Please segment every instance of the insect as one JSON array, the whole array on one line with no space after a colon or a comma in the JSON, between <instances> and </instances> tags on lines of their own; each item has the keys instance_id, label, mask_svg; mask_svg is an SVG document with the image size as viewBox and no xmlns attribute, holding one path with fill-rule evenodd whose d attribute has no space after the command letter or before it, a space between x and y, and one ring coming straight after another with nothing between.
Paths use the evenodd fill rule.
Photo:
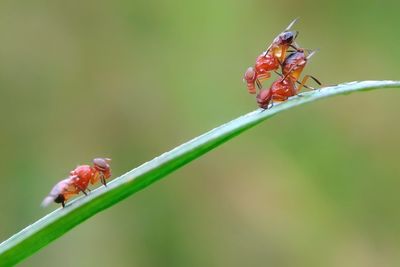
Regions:
<instances>
[{"instance_id":1,"label":"insect","mask_svg":"<svg viewBox=\"0 0 400 267\"><path fill-rule=\"evenodd\" d=\"M295 40L298 34L298 31L290 31L290 28L296 23L297 19L295 19L289 24L287 28L276 37L266 51L262 52L257 58L254 67L249 67L246 71L244 75L244 80L247 84L248 91L251 95L256 93L256 84L259 89L263 88L262 87L261 82L267 80L271 76L270 72L278 70L285 58L287 52L290 47L297 49L297 45L295 44Z\"/></svg>"},{"instance_id":2,"label":"insect","mask_svg":"<svg viewBox=\"0 0 400 267\"><path fill-rule=\"evenodd\" d=\"M298 80L308 60L314 55L316 51L313 51L307 55L306 54L304 49L297 48L297 51L287 56L282 65L282 76L278 78L275 82L273 82L269 89L262 89L257 96L257 102L259 106L264 109L268 108L269 103L273 101L285 101L290 97L298 94L302 87L306 87L305 83L307 82L308 78L312 78L317 84L322 85L316 78L310 75L305 75L300 83ZM296 83L300 84L297 88Z\"/></svg>"},{"instance_id":3,"label":"insect","mask_svg":"<svg viewBox=\"0 0 400 267\"><path fill-rule=\"evenodd\" d=\"M93 185L100 180L106 187L106 179L110 178L111 174L111 169L109 163L111 160L107 158L94 158L93 161L93 166L87 165L80 165L70 172L69 177L58 182L52 189L47 197L42 201L42 206L46 206L53 202L57 203L61 203L64 208L65 206L65 202L71 197L80 193L81 192L87 195L86 190L91 191L88 187L89 183Z\"/></svg>"}]
</instances>

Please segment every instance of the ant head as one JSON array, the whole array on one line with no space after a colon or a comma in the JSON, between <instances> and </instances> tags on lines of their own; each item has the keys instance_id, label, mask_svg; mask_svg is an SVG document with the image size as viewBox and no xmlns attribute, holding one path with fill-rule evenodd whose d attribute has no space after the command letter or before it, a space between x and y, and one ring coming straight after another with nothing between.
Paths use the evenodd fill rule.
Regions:
<instances>
[{"instance_id":1,"label":"ant head","mask_svg":"<svg viewBox=\"0 0 400 267\"><path fill-rule=\"evenodd\" d=\"M279 36L279 40L280 44L285 45L289 45L293 43L296 38L298 34L298 32L296 31L284 31L286 32L282 32Z\"/></svg>"},{"instance_id":2,"label":"ant head","mask_svg":"<svg viewBox=\"0 0 400 267\"><path fill-rule=\"evenodd\" d=\"M253 67L249 67L246 71L244 75L244 80L249 83L251 83L255 81L256 77L256 73Z\"/></svg>"},{"instance_id":3,"label":"ant head","mask_svg":"<svg viewBox=\"0 0 400 267\"><path fill-rule=\"evenodd\" d=\"M110 170L110 167L109 162L112 160L108 158L96 158L94 159L93 160L94 168L99 171L105 172Z\"/></svg>"},{"instance_id":4,"label":"ant head","mask_svg":"<svg viewBox=\"0 0 400 267\"><path fill-rule=\"evenodd\" d=\"M272 98L272 91L269 89L262 89L257 96L257 102L260 108L266 109L268 106Z\"/></svg>"}]
</instances>

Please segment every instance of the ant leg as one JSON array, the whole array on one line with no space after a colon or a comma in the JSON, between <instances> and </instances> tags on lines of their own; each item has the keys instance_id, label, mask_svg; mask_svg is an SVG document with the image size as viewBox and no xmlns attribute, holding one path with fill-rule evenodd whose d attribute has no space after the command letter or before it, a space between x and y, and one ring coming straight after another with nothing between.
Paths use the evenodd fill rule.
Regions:
<instances>
[{"instance_id":1,"label":"ant leg","mask_svg":"<svg viewBox=\"0 0 400 267\"><path fill-rule=\"evenodd\" d=\"M271 76L270 72L264 72L266 73L258 74L258 75L256 79L256 81L258 84L259 89L261 89L262 85L261 87L261 83L271 77Z\"/></svg>"},{"instance_id":2,"label":"ant leg","mask_svg":"<svg viewBox=\"0 0 400 267\"><path fill-rule=\"evenodd\" d=\"M86 189L84 189L78 185L75 186L86 196L87 196L87 194L85 190Z\"/></svg>"},{"instance_id":3,"label":"ant leg","mask_svg":"<svg viewBox=\"0 0 400 267\"><path fill-rule=\"evenodd\" d=\"M295 50L290 52L297 52L299 50L298 45L295 41L294 44L291 44L288 46L294 49ZM298 33L297 31L296 38Z\"/></svg>"},{"instance_id":4,"label":"ant leg","mask_svg":"<svg viewBox=\"0 0 400 267\"><path fill-rule=\"evenodd\" d=\"M65 202L63 200L61 203L63 208L65 208Z\"/></svg>"},{"instance_id":5,"label":"ant leg","mask_svg":"<svg viewBox=\"0 0 400 267\"><path fill-rule=\"evenodd\" d=\"M317 78L313 77L315 76L307 75L314 80L318 85L322 86L322 84Z\"/></svg>"},{"instance_id":6,"label":"ant leg","mask_svg":"<svg viewBox=\"0 0 400 267\"><path fill-rule=\"evenodd\" d=\"M260 91L262 89L262 85L260 81L257 79L256 80L257 87L259 88Z\"/></svg>"},{"instance_id":7,"label":"ant leg","mask_svg":"<svg viewBox=\"0 0 400 267\"><path fill-rule=\"evenodd\" d=\"M308 78L312 78L318 85L322 85L322 84L319 80L314 77L310 75L305 75L301 82L299 87L297 89L297 93L303 88L301 87L305 87L305 84L308 79ZM315 89L311 87L312 90L316 90Z\"/></svg>"},{"instance_id":8,"label":"ant leg","mask_svg":"<svg viewBox=\"0 0 400 267\"><path fill-rule=\"evenodd\" d=\"M306 82L308 80L309 76L307 74L302 80L301 84L300 85L297 89L297 94L299 93ZM314 88L311 89L314 90Z\"/></svg>"},{"instance_id":9,"label":"ant leg","mask_svg":"<svg viewBox=\"0 0 400 267\"><path fill-rule=\"evenodd\" d=\"M80 188L79 188L84 195L87 196L87 195L86 191Z\"/></svg>"},{"instance_id":10,"label":"ant leg","mask_svg":"<svg viewBox=\"0 0 400 267\"><path fill-rule=\"evenodd\" d=\"M267 109L272 108L274 106L274 102L272 98L271 97L270 106L271 107L267 107Z\"/></svg>"},{"instance_id":11,"label":"ant leg","mask_svg":"<svg viewBox=\"0 0 400 267\"><path fill-rule=\"evenodd\" d=\"M308 89L313 90L315 89L311 87L304 84L303 83L303 87L307 88ZM274 71L275 73L281 77L282 77L284 76L280 73L276 71ZM296 79L296 83L300 85L301 85L301 82L297 80Z\"/></svg>"},{"instance_id":12,"label":"ant leg","mask_svg":"<svg viewBox=\"0 0 400 267\"><path fill-rule=\"evenodd\" d=\"M272 98L270 104L267 104L269 105L265 108L264 109L263 107L261 112L263 112L273 107L273 103Z\"/></svg>"},{"instance_id":13,"label":"ant leg","mask_svg":"<svg viewBox=\"0 0 400 267\"><path fill-rule=\"evenodd\" d=\"M101 183L106 187L107 187L107 184L104 176L102 174L100 178L101 179Z\"/></svg>"},{"instance_id":14,"label":"ant leg","mask_svg":"<svg viewBox=\"0 0 400 267\"><path fill-rule=\"evenodd\" d=\"M283 69L283 65L284 59L282 62L279 58L277 59L279 64L281 68L282 69Z\"/></svg>"}]
</instances>

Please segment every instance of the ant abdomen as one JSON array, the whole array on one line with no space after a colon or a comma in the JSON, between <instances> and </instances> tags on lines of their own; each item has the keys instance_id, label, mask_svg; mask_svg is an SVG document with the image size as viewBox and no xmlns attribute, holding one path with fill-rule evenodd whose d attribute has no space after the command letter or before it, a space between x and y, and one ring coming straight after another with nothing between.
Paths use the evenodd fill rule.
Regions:
<instances>
[{"instance_id":1,"label":"ant abdomen","mask_svg":"<svg viewBox=\"0 0 400 267\"><path fill-rule=\"evenodd\" d=\"M255 84L257 77L256 73L253 67L249 67L246 71L244 76L244 80L247 84L247 88L249 93L251 94L255 94L256 93L256 89Z\"/></svg>"}]
</instances>

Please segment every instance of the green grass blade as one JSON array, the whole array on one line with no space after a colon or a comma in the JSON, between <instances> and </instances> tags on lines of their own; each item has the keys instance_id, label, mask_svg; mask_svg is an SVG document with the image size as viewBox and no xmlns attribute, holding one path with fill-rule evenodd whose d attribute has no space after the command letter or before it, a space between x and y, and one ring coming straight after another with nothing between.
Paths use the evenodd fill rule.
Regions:
<instances>
[{"instance_id":1,"label":"green grass blade","mask_svg":"<svg viewBox=\"0 0 400 267\"><path fill-rule=\"evenodd\" d=\"M15 264L34 253L38 250L59 237L77 225L99 212L113 205L170 173L244 131L256 125L279 112L320 99L341 94L346 94L357 91L363 91L380 88L389 88L400 87L400 81L365 81L342 84L304 93L265 111L257 110L224 124L169 151L115 179L109 183L107 188L101 187L93 191L86 197L82 197L70 202L64 209L60 208L42 218L0 244L0 266L7 266Z\"/></svg>"}]
</instances>

